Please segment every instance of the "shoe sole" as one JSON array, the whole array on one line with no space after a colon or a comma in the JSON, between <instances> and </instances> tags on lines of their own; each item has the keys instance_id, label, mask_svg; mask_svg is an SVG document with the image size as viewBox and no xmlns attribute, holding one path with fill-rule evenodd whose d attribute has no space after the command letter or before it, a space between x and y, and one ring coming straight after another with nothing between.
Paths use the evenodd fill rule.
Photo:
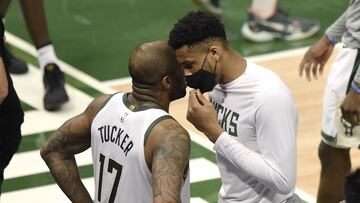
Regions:
<instances>
[{"instance_id":1,"label":"shoe sole","mask_svg":"<svg viewBox=\"0 0 360 203\"><path fill-rule=\"evenodd\" d=\"M63 104L64 104L69 101L69 98L67 94L66 97L62 99L60 99L57 101L55 102L57 103L51 104L49 105L48 103L46 106L44 102L44 108L48 111L55 111L61 108Z\"/></svg>"},{"instance_id":2,"label":"shoe sole","mask_svg":"<svg viewBox=\"0 0 360 203\"><path fill-rule=\"evenodd\" d=\"M240 31L243 36L248 40L255 42L266 42L273 41L277 39L279 39L287 41L294 41L304 39L309 37L315 34L319 31L320 27L319 25L315 26L311 29L305 33L297 33L286 36L279 34L278 35L274 33L264 31L258 32L253 32L249 27L248 23L244 23L242 26Z\"/></svg>"},{"instance_id":3,"label":"shoe sole","mask_svg":"<svg viewBox=\"0 0 360 203\"><path fill-rule=\"evenodd\" d=\"M199 6L199 7L212 14L213 15L217 16L221 16L223 12L221 11L223 10L214 6L210 3L209 4L209 0L193 0L193 2Z\"/></svg>"}]
</instances>

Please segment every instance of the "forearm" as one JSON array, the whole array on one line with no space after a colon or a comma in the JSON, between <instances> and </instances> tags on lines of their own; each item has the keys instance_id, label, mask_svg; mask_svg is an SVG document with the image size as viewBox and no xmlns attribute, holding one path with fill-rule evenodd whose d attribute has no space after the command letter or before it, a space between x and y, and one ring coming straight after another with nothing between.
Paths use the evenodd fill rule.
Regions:
<instances>
[{"instance_id":1,"label":"forearm","mask_svg":"<svg viewBox=\"0 0 360 203\"><path fill-rule=\"evenodd\" d=\"M216 153L224 157L229 161L236 167L245 171L250 175L261 182L269 188L274 191L284 194L288 193L294 189L295 181L295 173L289 172L284 172L284 170L290 170L280 168L279 164L275 163L272 161L268 160L262 155L245 147L244 145L232 137L225 133L223 133L218 139L215 144L214 148ZM291 175L285 175L287 174L293 174Z\"/></svg>"},{"instance_id":2,"label":"forearm","mask_svg":"<svg viewBox=\"0 0 360 203\"><path fill-rule=\"evenodd\" d=\"M62 190L72 202L79 203L87 203L93 202L91 197L82 182L80 178L74 155L70 157L65 157L58 153L51 153L47 154L41 153L42 157L46 163L49 168L52 175L59 186Z\"/></svg>"}]
</instances>

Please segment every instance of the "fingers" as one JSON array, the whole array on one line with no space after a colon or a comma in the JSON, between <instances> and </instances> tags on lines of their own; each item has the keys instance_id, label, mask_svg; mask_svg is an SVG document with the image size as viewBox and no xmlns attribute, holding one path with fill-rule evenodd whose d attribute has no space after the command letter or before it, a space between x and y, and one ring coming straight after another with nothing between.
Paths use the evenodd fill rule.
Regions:
<instances>
[{"instance_id":1,"label":"fingers","mask_svg":"<svg viewBox=\"0 0 360 203\"><path fill-rule=\"evenodd\" d=\"M320 65L319 72L319 76L322 76L324 68L325 63L321 63Z\"/></svg>"},{"instance_id":2,"label":"fingers","mask_svg":"<svg viewBox=\"0 0 360 203\"><path fill-rule=\"evenodd\" d=\"M353 125L359 125L360 123L360 113L359 113L355 110L346 110L342 107L341 109L342 113L344 119Z\"/></svg>"},{"instance_id":3,"label":"fingers","mask_svg":"<svg viewBox=\"0 0 360 203\"><path fill-rule=\"evenodd\" d=\"M317 70L319 69L317 69L319 65L319 64L314 63L312 66L312 71L313 77L316 81L317 77L318 79L317 74Z\"/></svg>"},{"instance_id":4,"label":"fingers","mask_svg":"<svg viewBox=\"0 0 360 203\"><path fill-rule=\"evenodd\" d=\"M309 81L311 81L311 76L310 72L312 63L305 63L304 67L305 71L306 79Z\"/></svg>"},{"instance_id":5,"label":"fingers","mask_svg":"<svg viewBox=\"0 0 360 203\"><path fill-rule=\"evenodd\" d=\"M299 77L302 77L305 63L305 60L303 59L300 64L298 72Z\"/></svg>"},{"instance_id":6,"label":"fingers","mask_svg":"<svg viewBox=\"0 0 360 203\"><path fill-rule=\"evenodd\" d=\"M350 115L348 117L349 120L348 121L353 125L359 125L360 119L360 115L356 112L355 112Z\"/></svg>"},{"instance_id":7,"label":"fingers","mask_svg":"<svg viewBox=\"0 0 360 203\"><path fill-rule=\"evenodd\" d=\"M200 105L199 101L197 97L197 93L198 94L196 90L191 90L189 93L188 108L187 113L187 117L186 115L187 120L193 123L193 114L196 114L196 112L198 108L201 104Z\"/></svg>"},{"instance_id":8,"label":"fingers","mask_svg":"<svg viewBox=\"0 0 360 203\"><path fill-rule=\"evenodd\" d=\"M354 123L352 124L357 125L359 123L359 119L357 114L356 113L353 117L353 118Z\"/></svg>"},{"instance_id":9,"label":"fingers","mask_svg":"<svg viewBox=\"0 0 360 203\"><path fill-rule=\"evenodd\" d=\"M304 72L305 72L305 76L308 81L312 81L311 80L313 76L313 79L318 79L318 76L322 75L324 66L323 64L315 63L311 63L302 61L299 68L299 76L302 77L303 73Z\"/></svg>"},{"instance_id":10,"label":"fingers","mask_svg":"<svg viewBox=\"0 0 360 203\"><path fill-rule=\"evenodd\" d=\"M188 105L189 107L193 107L197 105L200 105L197 97L197 91L195 90L191 90L189 93L189 98L188 102L189 100Z\"/></svg>"},{"instance_id":11,"label":"fingers","mask_svg":"<svg viewBox=\"0 0 360 203\"><path fill-rule=\"evenodd\" d=\"M208 101L203 95L199 89L196 90L196 95L199 102L199 103L203 105L207 103Z\"/></svg>"},{"instance_id":12,"label":"fingers","mask_svg":"<svg viewBox=\"0 0 360 203\"><path fill-rule=\"evenodd\" d=\"M357 115L355 114L348 114L343 116L345 120L352 124L353 125L357 125L358 123Z\"/></svg>"}]
</instances>

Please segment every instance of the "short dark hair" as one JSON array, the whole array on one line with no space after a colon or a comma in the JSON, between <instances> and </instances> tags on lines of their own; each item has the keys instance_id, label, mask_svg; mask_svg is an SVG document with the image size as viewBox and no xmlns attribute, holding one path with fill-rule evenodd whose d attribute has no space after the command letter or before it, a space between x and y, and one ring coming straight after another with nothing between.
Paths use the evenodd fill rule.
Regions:
<instances>
[{"instance_id":1,"label":"short dark hair","mask_svg":"<svg viewBox=\"0 0 360 203\"><path fill-rule=\"evenodd\" d=\"M344 195L346 203L355 203L359 202L360 198L360 168L359 168L350 173L345 177L344 188Z\"/></svg>"},{"instance_id":2,"label":"short dark hair","mask_svg":"<svg viewBox=\"0 0 360 203\"><path fill-rule=\"evenodd\" d=\"M185 45L193 45L197 43L202 42L208 39L218 38L219 39L226 42L226 35L224 25L221 23L219 18L217 17L202 11L192 11L178 21L174 26L170 32L169 37L168 44L175 50Z\"/></svg>"}]
</instances>

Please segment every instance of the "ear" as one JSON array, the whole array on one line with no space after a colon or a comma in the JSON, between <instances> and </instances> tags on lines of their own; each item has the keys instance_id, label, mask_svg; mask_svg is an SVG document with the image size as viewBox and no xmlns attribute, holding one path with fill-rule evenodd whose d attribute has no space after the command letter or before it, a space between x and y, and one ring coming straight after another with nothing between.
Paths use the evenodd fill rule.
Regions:
<instances>
[{"instance_id":1,"label":"ear","mask_svg":"<svg viewBox=\"0 0 360 203\"><path fill-rule=\"evenodd\" d=\"M211 56L216 60L214 61L218 61L220 57L221 53L220 47L213 45L209 48Z\"/></svg>"},{"instance_id":2,"label":"ear","mask_svg":"<svg viewBox=\"0 0 360 203\"><path fill-rule=\"evenodd\" d=\"M172 83L172 82L168 75L167 75L163 77L162 81L162 85L165 89L169 90L167 89L171 89Z\"/></svg>"}]
</instances>

